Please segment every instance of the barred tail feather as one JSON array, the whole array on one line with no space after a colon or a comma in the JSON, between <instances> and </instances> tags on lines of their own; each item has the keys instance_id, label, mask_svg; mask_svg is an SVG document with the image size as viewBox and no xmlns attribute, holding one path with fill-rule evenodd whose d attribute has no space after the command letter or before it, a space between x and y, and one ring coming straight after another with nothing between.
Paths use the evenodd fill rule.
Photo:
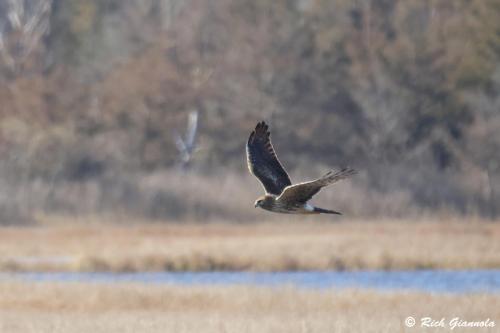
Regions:
<instances>
[{"instance_id":1,"label":"barred tail feather","mask_svg":"<svg viewBox=\"0 0 500 333\"><path fill-rule=\"evenodd\" d=\"M336 211L330 210L325 209L317 207L314 207L314 212L318 213L331 214L342 215L341 213Z\"/></svg>"}]
</instances>

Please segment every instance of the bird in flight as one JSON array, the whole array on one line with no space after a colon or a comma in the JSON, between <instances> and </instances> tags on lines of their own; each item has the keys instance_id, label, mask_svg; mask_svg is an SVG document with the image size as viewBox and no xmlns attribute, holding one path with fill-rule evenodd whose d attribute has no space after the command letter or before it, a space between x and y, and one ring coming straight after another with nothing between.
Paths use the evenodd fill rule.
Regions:
<instances>
[{"instance_id":1,"label":"bird in flight","mask_svg":"<svg viewBox=\"0 0 500 333\"><path fill-rule=\"evenodd\" d=\"M332 210L315 207L307 202L324 187L346 178L356 173L354 169L348 168L344 168L336 172L331 171L316 180L300 183L293 185L287 173L282 166L278 159L271 143L268 125L263 121L257 124L255 129L249 136L246 147L247 159L248 167L251 173L257 177L262 184L266 192L264 196L259 197L255 202L255 206L272 212L292 214L336 214L340 215L342 213Z\"/></svg>"}]
</instances>

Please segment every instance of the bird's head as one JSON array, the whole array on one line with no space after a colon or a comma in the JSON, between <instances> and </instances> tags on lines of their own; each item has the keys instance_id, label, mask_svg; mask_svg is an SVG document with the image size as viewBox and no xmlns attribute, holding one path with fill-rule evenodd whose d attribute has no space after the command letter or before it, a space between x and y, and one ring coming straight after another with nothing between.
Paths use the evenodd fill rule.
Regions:
<instances>
[{"instance_id":1,"label":"bird's head","mask_svg":"<svg viewBox=\"0 0 500 333\"><path fill-rule=\"evenodd\" d=\"M255 208L259 207L263 208L267 205L265 204L269 204L269 201L272 200L272 197L268 196L264 196L260 197L255 201L254 206Z\"/></svg>"},{"instance_id":2,"label":"bird's head","mask_svg":"<svg viewBox=\"0 0 500 333\"><path fill-rule=\"evenodd\" d=\"M254 204L255 209L256 208L261 206L263 202L263 199L260 198L256 200Z\"/></svg>"}]
</instances>

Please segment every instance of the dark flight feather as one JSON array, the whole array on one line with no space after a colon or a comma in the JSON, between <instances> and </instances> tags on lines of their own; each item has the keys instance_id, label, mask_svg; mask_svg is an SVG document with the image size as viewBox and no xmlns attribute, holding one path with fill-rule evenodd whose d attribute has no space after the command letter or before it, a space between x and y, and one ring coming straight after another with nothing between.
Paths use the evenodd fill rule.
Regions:
<instances>
[{"instance_id":1,"label":"dark flight feather","mask_svg":"<svg viewBox=\"0 0 500 333\"><path fill-rule=\"evenodd\" d=\"M263 185L267 193L276 195L280 195L285 188L291 185L290 178L282 166L277 157L270 140L270 133L268 130L268 125L263 121L258 123L254 131L250 135L246 147L248 167L251 173L257 177Z\"/></svg>"}]
</instances>

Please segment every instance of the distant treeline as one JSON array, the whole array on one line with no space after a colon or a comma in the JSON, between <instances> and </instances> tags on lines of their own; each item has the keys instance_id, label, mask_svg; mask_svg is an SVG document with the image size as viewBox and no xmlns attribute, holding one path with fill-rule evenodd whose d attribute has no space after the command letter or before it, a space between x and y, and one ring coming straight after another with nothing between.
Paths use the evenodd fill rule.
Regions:
<instances>
[{"instance_id":1,"label":"distant treeline","mask_svg":"<svg viewBox=\"0 0 500 333\"><path fill-rule=\"evenodd\" d=\"M114 203L102 210L114 210L122 204L145 201L133 177L177 168L181 158L175 145L174 132L184 132L189 112L199 111L198 143L189 172L212 177L222 173L245 174L244 145L251 128L263 118L271 124L274 144L283 162L292 173L315 177L332 167L351 165L361 171L354 184L374 197L401 195L414 208L429 212L441 211L497 217L500 196L500 1L394 0L278 0L274 1L132 0L25 0L0 3L0 172L2 187L0 202L9 221L33 211L78 211L76 202L52 201L56 189L92 183ZM178 198L178 190L164 183L166 198ZM94 195L86 186L73 193L77 198ZM182 212L166 210L159 217L183 217ZM118 186L122 194L114 197L113 186ZM384 210L379 207L373 214L384 215Z\"/></svg>"}]
</instances>

